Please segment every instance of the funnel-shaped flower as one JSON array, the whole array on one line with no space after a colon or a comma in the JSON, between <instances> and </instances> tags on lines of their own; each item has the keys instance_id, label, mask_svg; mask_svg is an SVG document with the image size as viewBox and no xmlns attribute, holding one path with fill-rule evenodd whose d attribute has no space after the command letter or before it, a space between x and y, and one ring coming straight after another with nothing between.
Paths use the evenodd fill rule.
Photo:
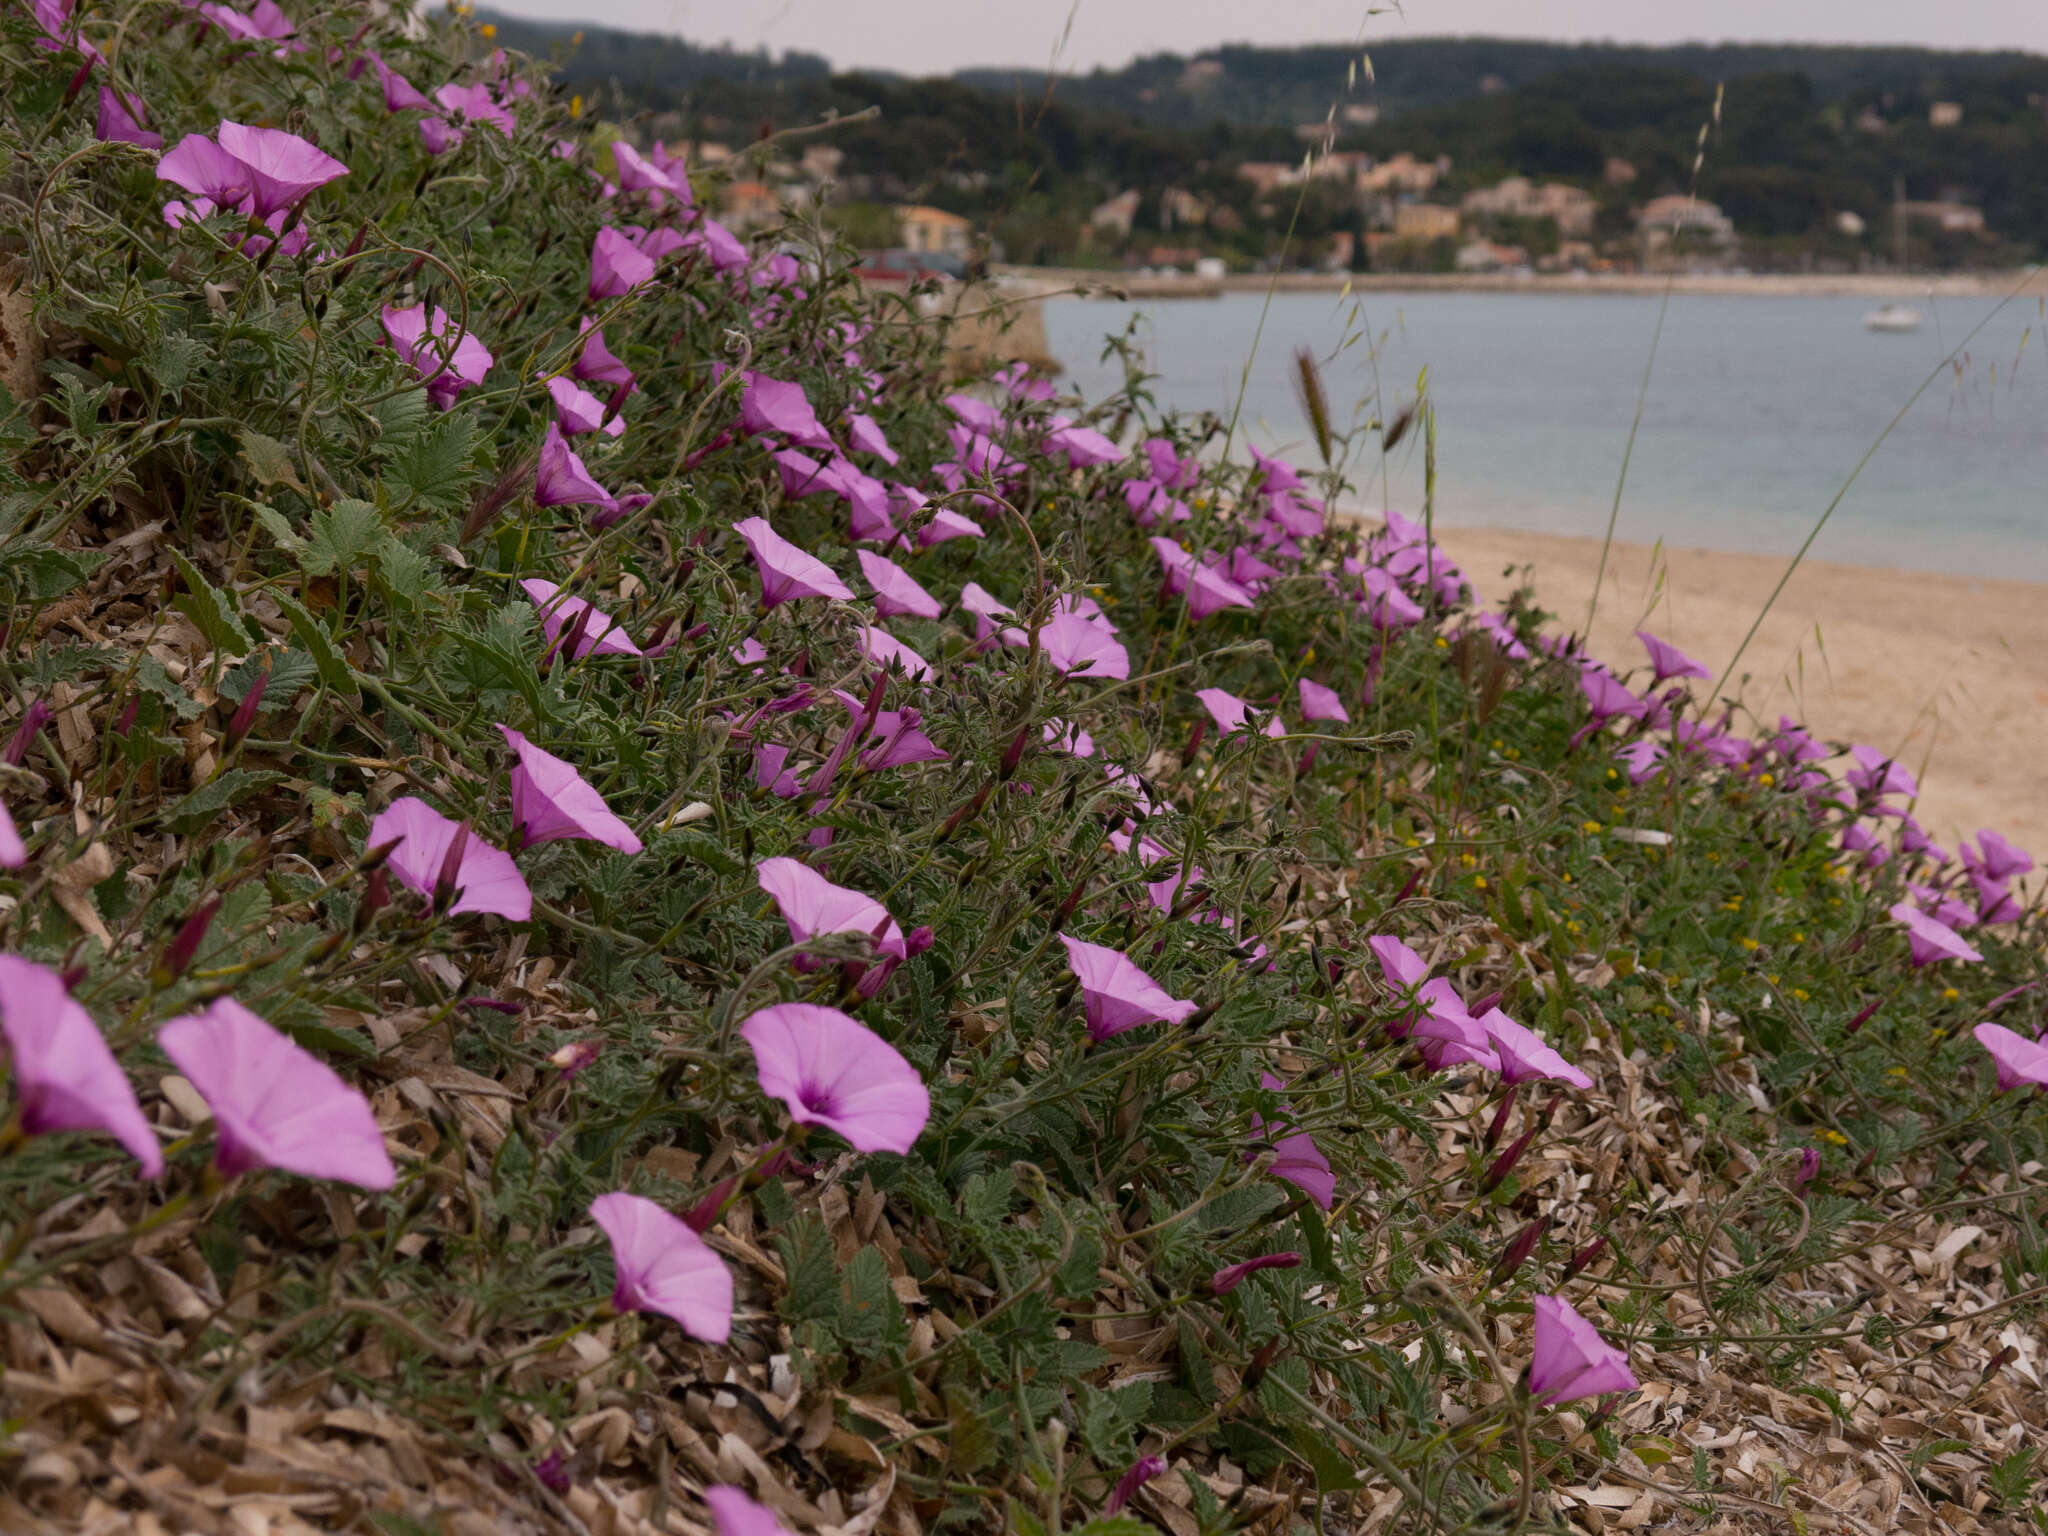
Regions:
<instances>
[{"instance_id":1,"label":"funnel-shaped flower","mask_svg":"<svg viewBox=\"0 0 2048 1536\"><path fill-rule=\"evenodd\" d=\"M1918 796L1919 790L1915 777L1898 762L1867 745L1858 744L1851 747L1850 754L1856 765L1844 774L1847 784L1872 795L1902 795L1910 799Z\"/></svg>"},{"instance_id":2,"label":"funnel-shaped flower","mask_svg":"<svg viewBox=\"0 0 2048 1536\"><path fill-rule=\"evenodd\" d=\"M551 646L561 639L566 631L574 635L573 657L579 660L591 655L643 655L642 649L628 637L622 625L584 600L564 592L556 583L537 578L522 579L521 588L540 611L540 619Z\"/></svg>"},{"instance_id":3,"label":"funnel-shaped flower","mask_svg":"<svg viewBox=\"0 0 2048 1536\"><path fill-rule=\"evenodd\" d=\"M140 97L102 85L99 89L95 133L100 141L132 143L148 149L162 149L162 136L144 126L146 112Z\"/></svg>"},{"instance_id":4,"label":"funnel-shaped flower","mask_svg":"<svg viewBox=\"0 0 2048 1536\"><path fill-rule=\"evenodd\" d=\"M511 776L515 842L522 848L556 840L580 839L593 841L630 854L641 852L643 843L623 820L610 811L599 792L584 779L574 766L536 746L521 733L501 724L499 728L517 758Z\"/></svg>"},{"instance_id":5,"label":"funnel-shaped flower","mask_svg":"<svg viewBox=\"0 0 2048 1536\"><path fill-rule=\"evenodd\" d=\"M431 110L432 104L407 78L394 69L376 51L367 51L367 58L377 75L382 91L386 111L393 113L406 110Z\"/></svg>"},{"instance_id":6,"label":"funnel-shaped flower","mask_svg":"<svg viewBox=\"0 0 2048 1536\"><path fill-rule=\"evenodd\" d=\"M760 1087L770 1096L781 1100L796 1123L825 1127L839 1134L858 1151L907 1153L921 1134L929 1114L929 1095L916 1070L889 1043L857 1021L830 1007L788 1002L759 1010L747 1019L740 1032L756 1055Z\"/></svg>"},{"instance_id":7,"label":"funnel-shaped flower","mask_svg":"<svg viewBox=\"0 0 2048 1536\"><path fill-rule=\"evenodd\" d=\"M608 436L616 438L623 434L626 425L622 416L608 416L607 405L567 376L557 375L546 379L545 386L556 408L556 427L561 434L571 437L601 430Z\"/></svg>"},{"instance_id":8,"label":"funnel-shaped flower","mask_svg":"<svg viewBox=\"0 0 2048 1536\"><path fill-rule=\"evenodd\" d=\"M1960 854L1964 865L1974 873L1981 873L1985 879L2002 885L2014 877L2032 871L2036 865L2032 855L2013 844L1992 829L1979 829L1977 846L1973 848L1967 841L1960 845Z\"/></svg>"},{"instance_id":9,"label":"funnel-shaped flower","mask_svg":"<svg viewBox=\"0 0 2048 1536\"><path fill-rule=\"evenodd\" d=\"M626 1192L611 1192L592 1201L590 1215L611 1244L616 1276L612 1305L619 1312L652 1312L668 1317L694 1338L713 1344L724 1343L730 1335L734 1287L730 1270L714 1250L688 1225L652 1201Z\"/></svg>"},{"instance_id":10,"label":"funnel-shaped flower","mask_svg":"<svg viewBox=\"0 0 2048 1536\"><path fill-rule=\"evenodd\" d=\"M453 881L455 895L450 914L479 913L500 915L514 921L526 921L531 917L531 894L513 859L415 797L404 797L392 803L372 823L366 847L374 848L399 839L386 865L410 889L433 900L441 882L448 857L458 835L464 839Z\"/></svg>"},{"instance_id":11,"label":"funnel-shaped flower","mask_svg":"<svg viewBox=\"0 0 2048 1536\"><path fill-rule=\"evenodd\" d=\"M4 805L0 805L0 868L23 868L28 860L27 848L10 814Z\"/></svg>"},{"instance_id":12,"label":"funnel-shaped flower","mask_svg":"<svg viewBox=\"0 0 2048 1536\"><path fill-rule=\"evenodd\" d=\"M318 188L349 174L349 168L299 136L280 130L247 126L224 120L216 131L220 147L246 169L249 189L254 197L253 211L259 218L293 206Z\"/></svg>"},{"instance_id":13,"label":"funnel-shaped flower","mask_svg":"<svg viewBox=\"0 0 2048 1536\"><path fill-rule=\"evenodd\" d=\"M1250 729L1251 705L1245 700L1220 688L1198 689L1196 696L1215 723L1220 734L1226 736L1238 731ZM1285 727L1277 717L1271 717L1261 729L1262 734L1269 737L1285 736Z\"/></svg>"},{"instance_id":14,"label":"funnel-shaped flower","mask_svg":"<svg viewBox=\"0 0 2048 1536\"><path fill-rule=\"evenodd\" d=\"M1063 933L1057 935L1067 951L1069 966L1079 982L1083 994L1088 1032L1098 1042L1130 1029L1159 1021L1178 1025L1199 1009L1197 1002L1172 998L1122 951L1082 941Z\"/></svg>"},{"instance_id":15,"label":"funnel-shaped flower","mask_svg":"<svg viewBox=\"0 0 2048 1536\"><path fill-rule=\"evenodd\" d=\"M1579 680L1592 714L1592 724L1596 729L1615 717L1637 717L1644 711L1644 701L1605 670L1597 667L1588 667L1581 670Z\"/></svg>"},{"instance_id":16,"label":"funnel-shaped flower","mask_svg":"<svg viewBox=\"0 0 2048 1536\"><path fill-rule=\"evenodd\" d=\"M1418 988L1427 976L1429 967L1410 947L1395 937L1382 935L1369 938L1368 945L1378 962L1388 987L1396 992L1405 993Z\"/></svg>"},{"instance_id":17,"label":"funnel-shaped flower","mask_svg":"<svg viewBox=\"0 0 2048 1536\"><path fill-rule=\"evenodd\" d=\"M921 681L931 676L930 664L912 648L887 632L873 626L860 626L857 631L864 656L871 662L889 669L900 668L911 679Z\"/></svg>"},{"instance_id":18,"label":"funnel-shaped flower","mask_svg":"<svg viewBox=\"0 0 2048 1536\"><path fill-rule=\"evenodd\" d=\"M635 376L630 368L610 352L602 329L595 327L587 315L579 323L579 330L585 336L584 344L571 370L574 377L586 382L604 385L614 390L633 388Z\"/></svg>"},{"instance_id":19,"label":"funnel-shaped flower","mask_svg":"<svg viewBox=\"0 0 2048 1536\"><path fill-rule=\"evenodd\" d=\"M1562 1297L1541 1295L1533 1299L1535 1321L1532 1362L1529 1373L1530 1392L1538 1404L1550 1406L1602 1394L1634 1390L1640 1385L1629 1367L1627 1353L1606 1344L1595 1329Z\"/></svg>"},{"instance_id":20,"label":"funnel-shaped flower","mask_svg":"<svg viewBox=\"0 0 2048 1536\"><path fill-rule=\"evenodd\" d=\"M1080 469L1120 461L1124 452L1115 442L1103 434L1088 428L1071 424L1055 428L1045 436L1046 448L1065 454L1070 468Z\"/></svg>"},{"instance_id":21,"label":"funnel-shaped flower","mask_svg":"<svg viewBox=\"0 0 2048 1536\"><path fill-rule=\"evenodd\" d=\"M1198 564L1190 572L1187 599L1191 618L1199 620L1228 607L1256 607L1256 599L1252 593L1228 577L1223 570L1209 564Z\"/></svg>"},{"instance_id":22,"label":"funnel-shaped flower","mask_svg":"<svg viewBox=\"0 0 2048 1536\"><path fill-rule=\"evenodd\" d=\"M221 208L240 203L251 195L251 179L248 167L209 137L195 133L186 135L175 147L161 156L156 169L157 179L170 182Z\"/></svg>"},{"instance_id":23,"label":"funnel-shaped flower","mask_svg":"<svg viewBox=\"0 0 2048 1536\"><path fill-rule=\"evenodd\" d=\"M88 1012L71 998L59 974L17 956L0 955L0 1028L8 1048L21 1129L30 1135L76 1130L104 1130L134 1156L148 1177L162 1173L163 1159L157 1140L122 1070Z\"/></svg>"},{"instance_id":24,"label":"funnel-shaped flower","mask_svg":"<svg viewBox=\"0 0 2048 1536\"><path fill-rule=\"evenodd\" d=\"M820 935L854 933L870 938L880 954L902 960L908 956L902 931L884 906L861 893L836 885L796 859L777 857L763 860L756 868L758 884L775 902L788 927L793 942L802 943Z\"/></svg>"},{"instance_id":25,"label":"funnel-shaped flower","mask_svg":"<svg viewBox=\"0 0 2048 1536\"><path fill-rule=\"evenodd\" d=\"M950 508L940 508L918 532L917 542L920 549L958 538L986 538L986 530L971 518Z\"/></svg>"},{"instance_id":26,"label":"funnel-shaped flower","mask_svg":"<svg viewBox=\"0 0 2048 1536\"><path fill-rule=\"evenodd\" d=\"M836 444L820 422L802 386L793 382L779 381L758 373L749 373L747 385L741 399L742 426L748 434L776 433L795 446L828 453L836 452Z\"/></svg>"},{"instance_id":27,"label":"funnel-shaped flower","mask_svg":"<svg viewBox=\"0 0 2048 1536\"><path fill-rule=\"evenodd\" d=\"M620 510L617 500L589 474L580 456L569 445L558 423L550 421L537 462L534 498L536 506L586 505L598 507L602 512L615 513Z\"/></svg>"},{"instance_id":28,"label":"funnel-shaped flower","mask_svg":"<svg viewBox=\"0 0 2048 1536\"><path fill-rule=\"evenodd\" d=\"M1888 909L1888 915L1907 929L1912 962L1917 967L1948 959L1978 963L1984 957L1946 925L1907 902L1900 902Z\"/></svg>"},{"instance_id":29,"label":"funnel-shaped flower","mask_svg":"<svg viewBox=\"0 0 2048 1536\"><path fill-rule=\"evenodd\" d=\"M1670 643L1645 631L1639 630L1634 633L1648 653L1654 672L1652 684L1653 688L1672 678L1711 678L1711 672Z\"/></svg>"},{"instance_id":30,"label":"funnel-shaped flower","mask_svg":"<svg viewBox=\"0 0 2048 1536\"><path fill-rule=\"evenodd\" d=\"M219 998L201 1013L173 1019L159 1030L158 1045L207 1102L216 1123L216 1167L228 1177L266 1167L379 1191L393 1188L397 1177L368 1101L323 1062L232 998Z\"/></svg>"},{"instance_id":31,"label":"funnel-shaped flower","mask_svg":"<svg viewBox=\"0 0 2048 1536\"><path fill-rule=\"evenodd\" d=\"M1425 981L1417 991L1423 1008L1390 1028L1396 1038L1413 1038L1428 1067L1438 1071L1463 1062L1497 1072L1502 1065L1484 1027L1469 1014L1453 983L1444 977Z\"/></svg>"},{"instance_id":32,"label":"funnel-shaped flower","mask_svg":"<svg viewBox=\"0 0 2048 1536\"><path fill-rule=\"evenodd\" d=\"M626 233L609 226L598 231L593 244L588 295L592 300L623 296L654 278L656 261L640 249Z\"/></svg>"},{"instance_id":33,"label":"funnel-shaped flower","mask_svg":"<svg viewBox=\"0 0 2048 1536\"><path fill-rule=\"evenodd\" d=\"M655 165L625 140L616 140L611 147L617 172L617 184L622 191L650 191L688 199L688 185L685 179L679 187L677 178L667 167Z\"/></svg>"},{"instance_id":34,"label":"funnel-shaped flower","mask_svg":"<svg viewBox=\"0 0 2048 1536\"><path fill-rule=\"evenodd\" d=\"M765 518L757 516L732 525L748 547L759 570L762 583L761 607L766 610L786 601L814 596L851 601L853 593L830 568L777 534Z\"/></svg>"},{"instance_id":35,"label":"funnel-shaped flower","mask_svg":"<svg viewBox=\"0 0 2048 1536\"><path fill-rule=\"evenodd\" d=\"M1112 631L1105 626L1078 613L1069 611L1059 613L1042 627L1039 638L1045 656L1054 667L1066 675L1115 680L1128 679L1130 665L1128 653Z\"/></svg>"},{"instance_id":36,"label":"funnel-shaped flower","mask_svg":"<svg viewBox=\"0 0 2048 1536\"><path fill-rule=\"evenodd\" d=\"M1590 1089L1593 1085L1589 1076L1568 1062L1533 1031L1511 1019L1497 1007L1478 1017L1477 1021L1491 1041L1498 1055L1500 1076L1509 1084L1542 1079L1552 1079L1569 1083L1581 1089Z\"/></svg>"},{"instance_id":37,"label":"funnel-shaped flower","mask_svg":"<svg viewBox=\"0 0 2048 1536\"><path fill-rule=\"evenodd\" d=\"M1276 1156L1270 1170L1274 1176L1299 1188L1326 1212L1334 1203L1335 1181L1334 1172L1310 1134L1300 1130L1290 1121L1276 1119L1270 1125L1255 1112L1251 1117L1251 1131L1254 1138L1270 1141ZM1260 1086L1273 1091L1284 1090L1285 1082L1273 1073L1261 1071ZM1289 1105L1279 1105L1279 1114L1289 1114ZM1247 1154L1247 1161L1258 1155L1256 1151Z\"/></svg>"},{"instance_id":38,"label":"funnel-shaped flower","mask_svg":"<svg viewBox=\"0 0 2048 1536\"><path fill-rule=\"evenodd\" d=\"M793 1536L768 1508L757 1503L737 1487L713 1486L704 1489L703 1498L711 1510L718 1536Z\"/></svg>"},{"instance_id":39,"label":"funnel-shaped flower","mask_svg":"<svg viewBox=\"0 0 2048 1536\"><path fill-rule=\"evenodd\" d=\"M1333 690L1306 677L1298 679L1299 698L1304 719L1312 721L1335 721L1348 723L1350 717L1338 694Z\"/></svg>"},{"instance_id":40,"label":"funnel-shaped flower","mask_svg":"<svg viewBox=\"0 0 2048 1536\"><path fill-rule=\"evenodd\" d=\"M1640 785L1657 774L1668 750L1663 741L1653 736L1641 736L1623 746L1615 753L1616 760L1623 764L1630 783Z\"/></svg>"},{"instance_id":41,"label":"funnel-shaped flower","mask_svg":"<svg viewBox=\"0 0 2048 1536\"><path fill-rule=\"evenodd\" d=\"M424 302L402 310L387 305L381 313L382 327L392 347L418 372L429 377L428 394L434 404L445 411L464 388L482 383L494 362L493 354L472 334L459 328L446 311L437 306L430 311Z\"/></svg>"},{"instance_id":42,"label":"funnel-shaped flower","mask_svg":"<svg viewBox=\"0 0 2048 1536\"><path fill-rule=\"evenodd\" d=\"M921 585L893 562L882 556L863 550L856 553L864 575L876 594L876 612L882 616L908 614L920 618L937 619L943 611L940 603Z\"/></svg>"},{"instance_id":43,"label":"funnel-shaped flower","mask_svg":"<svg viewBox=\"0 0 2048 1536\"><path fill-rule=\"evenodd\" d=\"M1996 1070L1998 1091L2006 1092L2024 1085L2048 1087L2048 1048L2008 1028L1992 1023L1983 1023L1975 1027L1972 1034L1991 1056Z\"/></svg>"}]
</instances>

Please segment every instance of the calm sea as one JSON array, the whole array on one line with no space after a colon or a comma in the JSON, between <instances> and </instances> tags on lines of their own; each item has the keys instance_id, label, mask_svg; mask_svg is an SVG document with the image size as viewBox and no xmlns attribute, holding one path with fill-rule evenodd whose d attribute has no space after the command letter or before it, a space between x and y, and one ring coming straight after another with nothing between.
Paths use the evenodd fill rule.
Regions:
<instances>
[{"instance_id":1,"label":"calm sea","mask_svg":"<svg viewBox=\"0 0 2048 1536\"><path fill-rule=\"evenodd\" d=\"M1425 368L1439 419L1439 519L1597 537L1605 525L1659 310L1656 297L1464 294L1276 295L1244 396L1243 431L1306 467L1315 457L1291 383L1294 349L1317 349L1339 425L1382 400L1386 416L1414 399ZM1861 321L1874 304L1861 298L1673 297L1625 490L1617 537L1633 541L1788 555L1925 375L1998 305L1992 300L1918 300L1923 327L1911 335L1869 333ZM2048 349L2041 303L2030 297L1998 312L1879 449L1815 546L1816 559L2048 581ZM1100 362L1101 338L1133 321L1160 405L1229 414L1265 298L1234 293L1213 301L1050 301L1044 308L1051 349L1091 398L1120 382L1117 364ZM1414 510L1421 503L1422 443L1414 433L1394 453L1382 486L1375 467L1363 500Z\"/></svg>"}]
</instances>

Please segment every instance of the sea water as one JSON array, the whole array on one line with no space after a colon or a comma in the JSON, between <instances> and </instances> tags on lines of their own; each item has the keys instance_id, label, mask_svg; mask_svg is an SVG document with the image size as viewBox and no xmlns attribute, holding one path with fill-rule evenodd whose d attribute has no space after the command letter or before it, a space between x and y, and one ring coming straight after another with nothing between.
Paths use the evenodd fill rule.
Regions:
<instances>
[{"instance_id":1,"label":"sea water","mask_svg":"<svg viewBox=\"0 0 2048 1536\"><path fill-rule=\"evenodd\" d=\"M1870 332L1862 321L1875 302L1859 298L1677 295L1670 299L1615 530L1619 540L1789 555L1929 374L1940 371L1871 458L1811 551L1816 560L2048 581L2048 337L2041 300L1916 299L1923 326L1909 335ZM1044 306L1050 348L1085 395L1096 398L1121 381L1120 364L1102 360L1102 338L1131 324L1160 406L1232 416L1248 354L1239 432L1309 467L1317 458L1293 384L1296 348L1316 349L1337 429L1376 415L1390 419L1416 398L1425 371L1438 425L1438 517L1444 522L1599 536L1606 526L1659 315L1660 298L1611 294L1375 293L1274 295L1254 354L1263 294L1137 304L1061 299ZM1412 430L1384 461L1375 444L1356 468L1360 502L1417 510L1423 494L1422 433Z\"/></svg>"}]
</instances>

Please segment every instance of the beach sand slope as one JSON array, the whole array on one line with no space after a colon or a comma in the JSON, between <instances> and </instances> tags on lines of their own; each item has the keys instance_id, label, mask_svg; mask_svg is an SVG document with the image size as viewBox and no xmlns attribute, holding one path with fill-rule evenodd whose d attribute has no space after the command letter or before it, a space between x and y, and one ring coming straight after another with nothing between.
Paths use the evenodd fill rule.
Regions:
<instances>
[{"instance_id":1,"label":"beach sand slope","mask_svg":"<svg viewBox=\"0 0 2048 1536\"><path fill-rule=\"evenodd\" d=\"M1812 562L1801 565L1748 649L1729 691L1773 726L1780 712L1800 717L1824 739L1867 743L1898 756L1921 777L1917 817L1947 845L1988 825L2048 858L2048 586ZM1611 551L1592 633L1592 652L1621 671L1645 661L1632 630L1647 627L1720 674L1788 563L1779 557L1617 544ZM1518 584L1504 569L1532 565L1539 602L1572 630L1583 626L1602 541L1495 529L1439 528L1440 540L1490 604Z\"/></svg>"}]
</instances>

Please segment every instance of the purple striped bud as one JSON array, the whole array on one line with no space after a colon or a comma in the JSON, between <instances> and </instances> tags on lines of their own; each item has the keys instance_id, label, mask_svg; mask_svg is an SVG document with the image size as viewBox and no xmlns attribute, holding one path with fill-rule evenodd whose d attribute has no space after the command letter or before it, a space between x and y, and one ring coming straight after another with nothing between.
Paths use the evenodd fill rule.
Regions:
<instances>
[{"instance_id":1,"label":"purple striped bud","mask_svg":"<svg viewBox=\"0 0 2048 1536\"><path fill-rule=\"evenodd\" d=\"M1535 1250L1550 1225L1551 1218L1548 1214L1528 1224L1505 1248L1489 1279L1489 1286L1502 1285L1517 1272Z\"/></svg>"},{"instance_id":2,"label":"purple striped bud","mask_svg":"<svg viewBox=\"0 0 2048 1536\"><path fill-rule=\"evenodd\" d=\"M1189 738L1183 749L1180 761L1183 769L1191 766L1199 751L1206 734L1207 724L1206 717L1196 721Z\"/></svg>"},{"instance_id":3,"label":"purple striped bud","mask_svg":"<svg viewBox=\"0 0 2048 1536\"><path fill-rule=\"evenodd\" d=\"M1302 1257L1298 1252L1288 1251L1261 1256L1219 1269L1209 1278L1208 1287L1212 1295L1220 1297L1235 1289L1253 1272L1268 1269L1282 1269L1298 1267Z\"/></svg>"},{"instance_id":4,"label":"purple striped bud","mask_svg":"<svg viewBox=\"0 0 2048 1536\"><path fill-rule=\"evenodd\" d=\"M131 732L139 713L140 694L135 694L130 696L116 717L111 727L112 733L125 738Z\"/></svg>"},{"instance_id":5,"label":"purple striped bud","mask_svg":"<svg viewBox=\"0 0 2048 1536\"><path fill-rule=\"evenodd\" d=\"M1497 1158L1480 1183L1479 1193L1483 1195L1490 1194L1506 1179L1533 1141L1541 1128L1539 1124L1528 1129Z\"/></svg>"},{"instance_id":6,"label":"purple striped bud","mask_svg":"<svg viewBox=\"0 0 2048 1536\"><path fill-rule=\"evenodd\" d=\"M1498 1143L1517 1100L1520 1084L1509 1086L1495 1115L1489 1125L1484 1142L1486 1150L1491 1151Z\"/></svg>"},{"instance_id":7,"label":"purple striped bud","mask_svg":"<svg viewBox=\"0 0 2048 1536\"><path fill-rule=\"evenodd\" d=\"M1608 1246L1608 1239L1603 1235L1578 1250L1569 1261L1564 1271L1563 1280L1568 1282L1586 1269L1599 1258Z\"/></svg>"},{"instance_id":8,"label":"purple striped bud","mask_svg":"<svg viewBox=\"0 0 2048 1536\"><path fill-rule=\"evenodd\" d=\"M445 854L434 885L432 907L437 914L445 911L457 899L459 874L471 829L469 821L465 820L459 824Z\"/></svg>"},{"instance_id":9,"label":"purple striped bud","mask_svg":"<svg viewBox=\"0 0 2048 1536\"><path fill-rule=\"evenodd\" d=\"M9 742L3 755L7 765L18 766L22 764L35 737L53 717L53 711L39 699L29 704L20 725Z\"/></svg>"},{"instance_id":10,"label":"purple striped bud","mask_svg":"<svg viewBox=\"0 0 2048 1536\"><path fill-rule=\"evenodd\" d=\"M1032 727L1027 725L1018 731L1007 747L999 764L998 777L1000 781L1007 781L1014 775L1020 765L1032 733Z\"/></svg>"},{"instance_id":11,"label":"purple striped bud","mask_svg":"<svg viewBox=\"0 0 2048 1536\"><path fill-rule=\"evenodd\" d=\"M1793 1189L1797 1191L1803 1189L1817 1174L1820 1167L1821 1157L1817 1148L1808 1147L1800 1149L1800 1159L1793 1183Z\"/></svg>"},{"instance_id":12,"label":"purple striped bud","mask_svg":"<svg viewBox=\"0 0 2048 1536\"><path fill-rule=\"evenodd\" d=\"M1162 1456L1148 1454L1137 1461L1120 1476L1104 1508L1105 1515L1112 1515L1122 1510L1142 1486L1165 1471L1168 1465Z\"/></svg>"},{"instance_id":13,"label":"purple striped bud","mask_svg":"<svg viewBox=\"0 0 2048 1536\"><path fill-rule=\"evenodd\" d=\"M234 712L227 730L226 743L231 748L242 740L253 726L272 674L267 667L259 673Z\"/></svg>"},{"instance_id":14,"label":"purple striped bud","mask_svg":"<svg viewBox=\"0 0 2048 1536\"><path fill-rule=\"evenodd\" d=\"M169 986L189 968L214 918L221 906L221 898L216 895L205 899L182 923L152 972L152 980L159 987Z\"/></svg>"},{"instance_id":15,"label":"purple striped bud","mask_svg":"<svg viewBox=\"0 0 2048 1536\"><path fill-rule=\"evenodd\" d=\"M1883 1000L1879 999L1871 1002L1850 1021L1845 1028L1845 1033L1851 1035L1859 1031L1880 1008Z\"/></svg>"}]
</instances>

